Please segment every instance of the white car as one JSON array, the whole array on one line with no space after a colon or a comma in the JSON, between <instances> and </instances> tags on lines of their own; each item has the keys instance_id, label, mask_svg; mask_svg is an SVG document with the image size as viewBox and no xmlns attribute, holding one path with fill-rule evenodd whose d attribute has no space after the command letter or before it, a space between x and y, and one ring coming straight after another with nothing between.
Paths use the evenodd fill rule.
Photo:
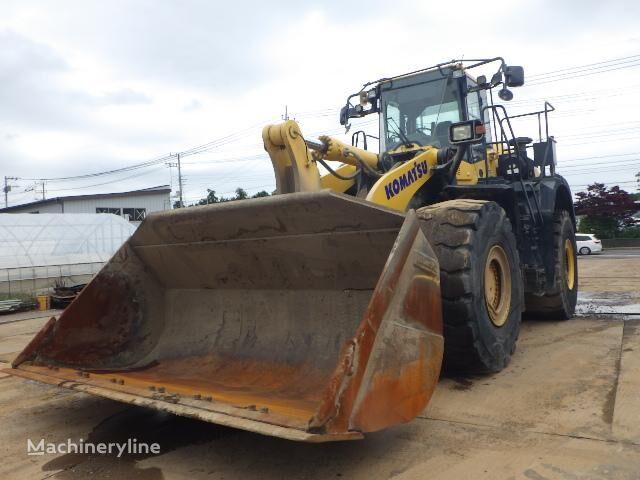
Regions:
<instances>
[{"instance_id":1,"label":"white car","mask_svg":"<svg viewBox=\"0 0 640 480\"><path fill-rule=\"evenodd\" d=\"M579 255L588 255L592 253L600 252L603 250L601 242L596 236L592 234L576 233L576 243Z\"/></svg>"}]
</instances>

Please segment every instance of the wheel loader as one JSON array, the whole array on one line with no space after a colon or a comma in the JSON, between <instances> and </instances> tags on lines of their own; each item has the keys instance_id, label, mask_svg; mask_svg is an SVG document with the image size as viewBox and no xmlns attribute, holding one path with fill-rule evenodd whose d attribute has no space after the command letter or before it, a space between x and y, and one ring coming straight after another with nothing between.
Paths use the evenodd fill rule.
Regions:
<instances>
[{"instance_id":1,"label":"wheel loader","mask_svg":"<svg viewBox=\"0 0 640 480\"><path fill-rule=\"evenodd\" d=\"M379 138L373 139L362 131L353 132L351 146L332 137L305 138L295 120L264 127L262 140L274 166L277 191L273 196L151 214L59 318L51 318L13 362L9 372L25 378L209 422L297 441L318 442L353 439L413 419L424 409L433 393L442 367L451 372L487 373L503 370L514 353L523 313L566 320L574 314L578 284L572 196L566 180L556 173L555 139L548 134L551 105L524 115L509 116L504 104L493 103L494 89L505 103L513 97L510 89L524 84L524 70L499 58L453 61L365 84L340 110L340 123L348 129L354 119L378 114ZM538 140L515 135L513 126L524 116L538 120ZM493 75L471 75L489 68ZM376 139L378 152L367 148Z\"/></svg>"}]
</instances>

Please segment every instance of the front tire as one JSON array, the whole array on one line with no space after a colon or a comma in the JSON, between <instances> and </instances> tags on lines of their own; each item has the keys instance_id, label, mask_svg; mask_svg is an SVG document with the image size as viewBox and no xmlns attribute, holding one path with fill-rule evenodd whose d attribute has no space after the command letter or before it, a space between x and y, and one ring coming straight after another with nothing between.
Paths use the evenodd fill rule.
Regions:
<instances>
[{"instance_id":1,"label":"front tire","mask_svg":"<svg viewBox=\"0 0 640 480\"><path fill-rule=\"evenodd\" d=\"M581 249L580 247L579 253L582 255L587 255L591 254L591 249L588 247L582 247Z\"/></svg>"},{"instance_id":2,"label":"front tire","mask_svg":"<svg viewBox=\"0 0 640 480\"><path fill-rule=\"evenodd\" d=\"M555 271L553 286L542 296L526 295L526 308L527 316L540 316L546 318L561 320L571 319L574 315L577 301L578 281L578 266L576 252L575 230L569 213L565 209L555 213L553 224L554 233L553 250L554 267ZM583 247L580 251L586 248L591 252L587 247Z\"/></svg>"},{"instance_id":3,"label":"front tire","mask_svg":"<svg viewBox=\"0 0 640 480\"><path fill-rule=\"evenodd\" d=\"M504 211L497 203L477 200L452 200L419 209L417 213L423 224L423 230L439 260L442 298L445 348L444 367L447 371L481 373L500 371L508 364L516 346L523 307L523 289L517 245L509 220Z\"/></svg>"}]
</instances>

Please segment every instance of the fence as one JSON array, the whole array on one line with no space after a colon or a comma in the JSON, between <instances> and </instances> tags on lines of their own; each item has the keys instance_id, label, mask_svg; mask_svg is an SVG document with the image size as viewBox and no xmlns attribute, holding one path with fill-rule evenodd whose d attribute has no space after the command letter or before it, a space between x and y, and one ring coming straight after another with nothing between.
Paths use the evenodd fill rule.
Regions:
<instances>
[{"instance_id":1,"label":"fence","mask_svg":"<svg viewBox=\"0 0 640 480\"><path fill-rule=\"evenodd\" d=\"M601 239L603 248L640 248L640 238L615 238L613 239Z\"/></svg>"},{"instance_id":2,"label":"fence","mask_svg":"<svg viewBox=\"0 0 640 480\"><path fill-rule=\"evenodd\" d=\"M105 262L88 262L84 263L53 265L42 265L23 267L13 267L0 269L0 293L5 294L28 294L33 295L44 292L54 286L56 282L64 282L69 285L88 282L92 277L96 273L102 268Z\"/></svg>"}]
</instances>

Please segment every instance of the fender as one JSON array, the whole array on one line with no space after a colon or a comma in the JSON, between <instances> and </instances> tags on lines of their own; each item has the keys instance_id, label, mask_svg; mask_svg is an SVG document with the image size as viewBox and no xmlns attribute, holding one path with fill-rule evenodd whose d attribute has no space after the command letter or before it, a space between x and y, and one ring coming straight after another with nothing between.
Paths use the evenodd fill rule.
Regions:
<instances>
[{"instance_id":1,"label":"fender","mask_svg":"<svg viewBox=\"0 0 640 480\"><path fill-rule=\"evenodd\" d=\"M571 191L566 179L559 175L552 177L543 177L540 181L539 185L540 199L540 204L541 210L545 223L553 220L553 216L556 209L563 209L568 211L570 215L575 228L576 222Z\"/></svg>"}]
</instances>

